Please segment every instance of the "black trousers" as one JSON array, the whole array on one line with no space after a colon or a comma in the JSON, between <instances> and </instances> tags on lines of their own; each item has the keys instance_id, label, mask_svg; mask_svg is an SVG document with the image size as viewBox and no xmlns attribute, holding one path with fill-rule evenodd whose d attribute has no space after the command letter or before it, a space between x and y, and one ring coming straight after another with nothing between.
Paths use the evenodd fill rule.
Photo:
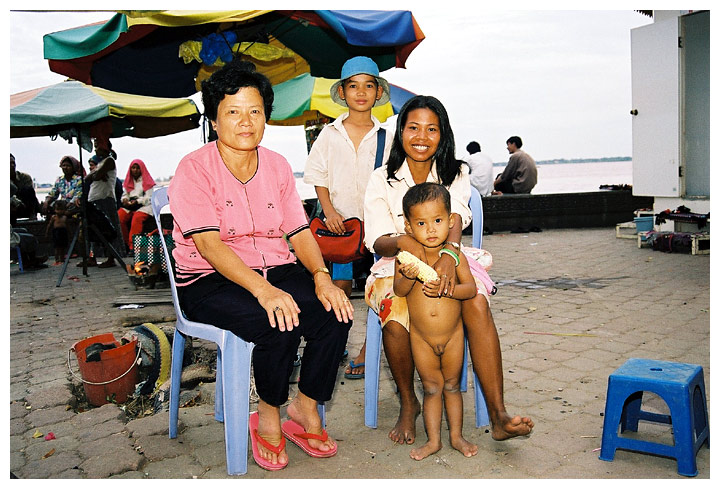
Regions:
<instances>
[{"instance_id":1,"label":"black trousers","mask_svg":"<svg viewBox=\"0 0 720 489\"><path fill-rule=\"evenodd\" d=\"M302 336L306 342L302 359L299 381L299 388L302 393L319 402L325 402L331 399L339 366L351 323L338 322L333 311L327 312L315 294L315 287L311 275L299 264L289 264L269 269L266 277L270 283L291 295L300 308L299 326L290 331L281 331L270 326L266 312L251 293L218 273L214 273L178 289L180 304L188 319L216 326L232 332L244 340L256 344L253 353L253 365L255 381L259 397L269 405L280 406L287 401L289 393L289 380Z\"/></svg>"}]
</instances>

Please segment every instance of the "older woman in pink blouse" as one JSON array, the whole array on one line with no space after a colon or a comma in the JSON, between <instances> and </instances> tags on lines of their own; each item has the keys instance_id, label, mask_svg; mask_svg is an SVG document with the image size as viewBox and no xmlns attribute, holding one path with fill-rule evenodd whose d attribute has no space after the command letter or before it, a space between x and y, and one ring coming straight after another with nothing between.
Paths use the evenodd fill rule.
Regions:
<instances>
[{"instance_id":1,"label":"older woman in pink blouse","mask_svg":"<svg viewBox=\"0 0 720 489\"><path fill-rule=\"evenodd\" d=\"M286 436L313 457L329 457L337 452L337 443L324 432L316 403L328 401L334 388L337 371L352 319L353 309L342 290L333 285L319 249L309 229L307 219L296 189L291 167L282 156L260 145L274 98L270 82L249 63L234 60L215 73L203 86L203 105L218 139L183 157L169 187L170 208L174 218L175 262L180 303L188 318L229 330L256 345L253 354L254 376L259 397L258 414L253 413L250 420L254 460L268 471L282 469L289 463L284 441ZM279 409L288 399L289 381L301 336L306 338L297 395L286 408L291 420L281 423Z\"/></svg>"}]
</instances>

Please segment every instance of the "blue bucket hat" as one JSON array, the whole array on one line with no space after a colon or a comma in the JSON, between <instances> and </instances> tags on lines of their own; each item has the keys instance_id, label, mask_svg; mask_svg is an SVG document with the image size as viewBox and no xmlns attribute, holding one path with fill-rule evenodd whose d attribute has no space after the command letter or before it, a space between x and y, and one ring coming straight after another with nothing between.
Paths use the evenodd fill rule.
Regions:
<instances>
[{"instance_id":1,"label":"blue bucket hat","mask_svg":"<svg viewBox=\"0 0 720 489\"><path fill-rule=\"evenodd\" d=\"M389 102L390 98L390 88L388 82L383 78L379 76L379 69L376 63L370 58L363 56L357 56L345 62L341 71L341 79L334 83L330 90L331 97L334 102L344 107L348 107L346 101L341 98L338 93L338 87L347 79L359 74L366 74L375 77L379 86L383 88L383 93L380 99L376 101L375 105L380 106Z\"/></svg>"}]
</instances>

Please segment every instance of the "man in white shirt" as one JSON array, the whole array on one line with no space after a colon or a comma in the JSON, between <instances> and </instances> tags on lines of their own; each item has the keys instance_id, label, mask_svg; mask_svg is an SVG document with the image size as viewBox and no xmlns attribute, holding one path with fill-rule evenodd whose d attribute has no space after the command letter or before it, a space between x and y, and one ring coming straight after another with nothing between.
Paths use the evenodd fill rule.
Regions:
<instances>
[{"instance_id":1,"label":"man in white shirt","mask_svg":"<svg viewBox=\"0 0 720 489\"><path fill-rule=\"evenodd\" d=\"M470 179L471 183L478 191L480 195L484 197L491 195L493 188L493 163L490 157L482 153L479 143L473 141L468 144L466 148L469 154L465 161L470 168Z\"/></svg>"}]
</instances>

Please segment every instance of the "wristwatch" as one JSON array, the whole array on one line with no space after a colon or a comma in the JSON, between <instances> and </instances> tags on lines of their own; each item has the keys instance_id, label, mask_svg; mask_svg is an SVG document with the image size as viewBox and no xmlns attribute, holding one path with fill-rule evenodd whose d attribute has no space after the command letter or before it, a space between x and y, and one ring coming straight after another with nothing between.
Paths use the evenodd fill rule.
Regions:
<instances>
[{"instance_id":1,"label":"wristwatch","mask_svg":"<svg viewBox=\"0 0 720 489\"><path fill-rule=\"evenodd\" d=\"M445 243L454 247L459 251L460 249L460 244L453 242L448 241Z\"/></svg>"},{"instance_id":2,"label":"wristwatch","mask_svg":"<svg viewBox=\"0 0 720 489\"><path fill-rule=\"evenodd\" d=\"M324 267L319 267L312 272L313 279L314 279L317 273L326 273L330 276L330 272L328 268Z\"/></svg>"}]
</instances>

